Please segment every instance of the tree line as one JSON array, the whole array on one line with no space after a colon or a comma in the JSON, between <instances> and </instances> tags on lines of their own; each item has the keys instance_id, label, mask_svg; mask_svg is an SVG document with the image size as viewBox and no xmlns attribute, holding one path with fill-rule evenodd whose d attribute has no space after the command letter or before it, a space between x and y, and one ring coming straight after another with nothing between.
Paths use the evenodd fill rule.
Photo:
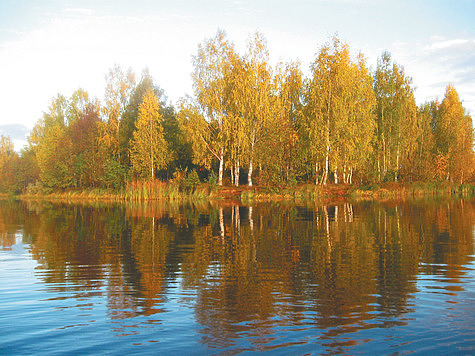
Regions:
<instances>
[{"instance_id":1,"label":"tree line","mask_svg":"<svg viewBox=\"0 0 475 356\"><path fill-rule=\"evenodd\" d=\"M193 97L181 98L176 108L168 104L164 92L145 69L138 81L135 74L116 65L107 72L104 101L93 98L84 89L77 89L70 98L58 94L30 132L27 146L17 155L10 139L2 136L0 143L0 190L18 192L26 191L100 187L119 189L132 180L164 179L169 180L190 172L197 172L201 179L213 179L218 184L290 185L302 182L346 184L391 181L447 180L460 183L472 181L474 171L472 118L465 109L453 85L448 85L443 99L416 106L412 80L387 52L382 53L373 72L369 69L363 54L352 56L348 44L335 37L321 47L310 65L310 74L305 78L299 62L270 64L266 41L262 34L256 33L249 38L245 53L240 54L223 31L218 31L215 36L200 43L193 59Z\"/></svg>"}]
</instances>

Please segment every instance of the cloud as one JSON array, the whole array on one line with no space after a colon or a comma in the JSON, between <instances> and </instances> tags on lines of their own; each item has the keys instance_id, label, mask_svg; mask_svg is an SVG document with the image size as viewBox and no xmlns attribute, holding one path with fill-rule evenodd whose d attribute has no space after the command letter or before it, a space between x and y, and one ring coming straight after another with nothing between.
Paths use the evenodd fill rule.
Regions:
<instances>
[{"instance_id":1,"label":"cloud","mask_svg":"<svg viewBox=\"0 0 475 356\"><path fill-rule=\"evenodd\" d=\"M196 49L196 45L202 39L197 37L201 32L186 25L192 20L189 15L151 14L142 17L127 15L110 15L78 8L69 8L58 12L49 18L44 26L20 34L0 44L0 76L2 80L0 88L0 102L3 112L0 118L0 123L20 122L31 128L47 108L52 97L59 93L69 96L76 88L81 87L87 90L93 96L102 99L105 83L104 74L116 63L124 67L131 67L137 73L147 66L159 85L166 90L166 94L175 100L190 90L191 55Z\"/></svg>"},{"instance_id":2,"label":"cloud","mask_svg":"<svg viewBox=\"0 0 475 356\"><path fill-rule=\"evenodd\" d=\"M420 43L414 44L403 42L394 44L395 50L393 54L398 62L404 65L406 69L406 73L414 78L414 82L417 86L416 97L419 103L437 98L442 98L445 93L445 88L450 82L454 85L459 94L465 108L469 110L472 115L475 113L475 38L447 38L439 36L432 36L427 43Z\"/></svg>"},{"instance_id":3,"label":"cloud","mask_svg":"<svg viewBox=\"0 0 475 356\"><path fill-rule=\"evenodd\" d=\"M466 39L441 40L440 37L434 37L433 39L433 43L432 43L424 49L431 51L435 51L463 44L469 43L470 41Z\"/></svg>"},{"instance_id":4,"label":"cloud","mask_svg":"<svg viewBox=\"0 0 475 356\"><path fill-rule=\"evenodd\" d=\"M9 124L5 125L0 125L0 135L6 136L10 137L14 145L14 149L19 152L23 147L27 145L27 138L29 131L24 125L18 124Z\"/></svg>"}]
</instances>

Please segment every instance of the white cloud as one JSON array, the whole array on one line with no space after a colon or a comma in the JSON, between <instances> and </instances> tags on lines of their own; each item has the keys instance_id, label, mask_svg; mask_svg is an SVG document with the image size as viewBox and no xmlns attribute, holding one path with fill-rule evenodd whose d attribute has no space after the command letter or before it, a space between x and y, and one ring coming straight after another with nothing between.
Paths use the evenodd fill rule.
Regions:
<instances>
[{"instance_id":1,"label":"white cloud","mask_svg":"<svg viewBox=\"0 0 475 356\"><path fill-rule=\"evenodd\" d=\"M425 48L426 49L430 51L437 50L439 50L452 47L457 45L464 44L469 42L469 40L463 39L443 40L440 39L435 37L430 45Z\"/></svg>"},{"instance_id":2,"label":"white cloud","mask_svg":"<svg viewBox=\"0 0 475 356\"><path fill-rule=\"evenodd\" d=\"M151 73L168 95L175 100L191 89L190 81L191 61L190 54L196 50L198 32L183 25L190 18L152 15L144 17L99 15L83 9L67 9L51 19L47 25L33 31L22 33L19 38L2 44L0 48L0 77L2 81L0 88L0 98L3 110L0 123L20 122L31 128L41 115L41 111L46 110L50 99L59 92L68 97L77 86L87 90L94 96L102 97L104 85L104 76L108 68L117 63L125 67L131 67L139 74L144 67L149 67Z\"/></svg>"},{"instance_id":3,"label":"white cloud","mask_svg":"<svg viewBox=\"0 0 475 356\"><path fill-rule=\"evenodd\" d=\"M416 88L416 100L420 103L437 98L442 99L445 93L445 89L448 84L453 84L458 92L465 108L473 115L475 112L475 38L446 38L439 36L434 36L429 39L428 43L417 43L401 42L393 45L393 55L396 61L405 66L407 74L413 77Z\"/></svg>"}]
</instances>

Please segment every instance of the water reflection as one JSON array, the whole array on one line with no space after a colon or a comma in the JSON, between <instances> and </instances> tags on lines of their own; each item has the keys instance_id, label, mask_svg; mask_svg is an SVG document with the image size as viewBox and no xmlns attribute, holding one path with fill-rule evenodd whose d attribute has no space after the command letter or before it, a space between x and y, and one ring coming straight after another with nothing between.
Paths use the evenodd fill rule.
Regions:
<instances>
[{"instance_id":1,"label":"water reflection","mask_svg":"<svg viewBox=\"0 0 475 356\"><path fill-rule=\"evenodd\" d=\"M105 299L108 318L124 322L113 327L116 336L142 332L132 320L142 316L150 324L169 323L181 310L192 310L192 318L197 325L196 341L206 348L215 348L237 352L245 350L272 350L279 347L312 344L321 348L310 352L347 352L357 345L374 342L378 334L365 334L365 330L407 326L418 306L415 297L422 287L430 292L445 293L447 302L457 303L454 298L464 290L464 281L473 259L474 201L448 200L443 202L381 203L366 202L319 206L303 206L264 204L249 207L203 203L183 205L160 204L92 205L70 205L33 202L22 203L0 202L0 247L5 250L15 244L15 236L21 231L24 243L29 244L32 257L38 262L36 273L53 299L75 299L82 310L94 310L91 300L101 298Z\"/></svg>"}]
</instances>

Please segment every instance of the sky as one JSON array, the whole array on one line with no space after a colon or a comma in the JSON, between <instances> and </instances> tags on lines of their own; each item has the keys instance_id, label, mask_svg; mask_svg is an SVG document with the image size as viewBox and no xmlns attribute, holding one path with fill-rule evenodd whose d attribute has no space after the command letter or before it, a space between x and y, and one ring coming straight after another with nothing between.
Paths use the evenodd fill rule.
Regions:
<instances>
[{"instance_id":1,"label":"sky","mask_svg":"<svg viewBox=\"0 0 475 356\"><path fill-rule=\"evenodd\" d=\"M417 104L438 98L443 98L447 84L453 83L464 105L473 118L475 110L475 0L277 0L206 0L202 1L184 0L0 0L0 134L13 124L20 124L30 130L47 109L52 98L59 93L69 97L77 87L87 90L92 97L103 100L106 72L116 64L124 68L132 68L138 77L144 68L148 68L155 81L165 92L170 104L175 104L181 97L192 94L192 56L197 53L198 44L215 35L218 29L224 30L240 52L244 52L248 37L259 30L266 37L272 62L300 60L305 74L320 47L335 34L349 44L354 55L361 51L374 71L379 55L388 50L397 64L404 66L407 75L413 78ZM17 136L14 141L16 149L25 143L24 138Z\"/></svg>"}]
</instances>

